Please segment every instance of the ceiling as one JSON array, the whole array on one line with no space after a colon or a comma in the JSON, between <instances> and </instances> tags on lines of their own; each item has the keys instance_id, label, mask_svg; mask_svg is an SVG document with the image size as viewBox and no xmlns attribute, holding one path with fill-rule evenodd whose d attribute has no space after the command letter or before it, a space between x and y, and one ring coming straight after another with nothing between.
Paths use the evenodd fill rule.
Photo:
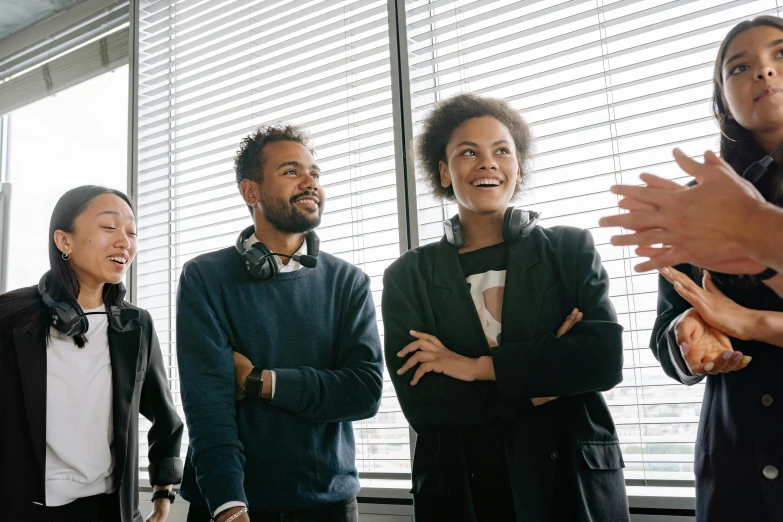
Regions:
<instances>
[{"instance_id":1,"label":"ceiling","mask_svg":"<svg viewBox=\"0 0 783 522\"><path fill-rule=\"evenodd\" d=\"M51 17L86 0L0 0L0 41Z\"/></svg>"}]
</instances>

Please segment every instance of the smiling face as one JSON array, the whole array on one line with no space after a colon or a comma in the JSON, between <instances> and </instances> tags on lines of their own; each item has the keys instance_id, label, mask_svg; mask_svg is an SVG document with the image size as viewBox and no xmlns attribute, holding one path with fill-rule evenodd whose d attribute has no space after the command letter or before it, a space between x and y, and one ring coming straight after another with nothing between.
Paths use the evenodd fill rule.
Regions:
<instances>
[{"instance_id":1,"label":"smiling face","mask_svg":"<svg viewBox=\"0 0 783 522\"><path fill-rule=\"evenodd\" d=\"M514 193L516 184L521 182L521 168L515 153L515 143L508 128L494 117L480 117L467 120L454 130L446 147L446 162L440 161L441 186L453 188L458 205L462 209L482 214L491 213L506 209Z\"/></svg>"},{"instance_id":2,"label":"smiling face","mask_svg":"<svg viewBox=\"0 0 783 522\"><path fill-rule=\"evenodd\" d=\"M783 49L783 31L777 27L759 26L747 30L737 35L727 47L722 65L721 76L723 83L723 94L730 117L757 136L770 132L777 132L783 124Z\"/></svg>"},{"instance_id":3,"label":"smiling face","mask_svg":"<svg viewBox=\"0 0 783 522\"><path fill-rule=\"evenodd\" d=\"M82 285L91 286L100 286L106 283L115 284L121 282L136 253L137 244L135 216L126 202L115 194L102 194L92 199L86 208L74 221L73 232L69 233L59 230L55 231L54 239L60 252L70 255L70 265Z\"/></svg>"},{"instance_id":4,"label":"smiling face","mask_svg":"<svg viewBox=\"0 0 783 522\"><path fill-rule=\"evenodd\" d=\"M320 183L320 171L307 147L295 141L277 141L265 145L263 149L264 160L262 181L258 182L248 179L242 180L241 189L246 202L252 206L257 204L256 211L256 219L264 219L278 231L286 233L304 233L319 226L325 202L325 195Z\"/></svg>"}]
</instances>

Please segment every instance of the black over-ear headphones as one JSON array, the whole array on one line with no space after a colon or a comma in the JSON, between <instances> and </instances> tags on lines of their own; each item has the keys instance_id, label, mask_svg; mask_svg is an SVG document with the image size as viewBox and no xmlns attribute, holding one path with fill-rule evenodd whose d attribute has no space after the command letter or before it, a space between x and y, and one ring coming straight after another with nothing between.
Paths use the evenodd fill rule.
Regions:
<instances>
[{"instance_id":1,"label":"black over-ear headphones","mask_svg":"<svg viewBox=\"0 0 783 522\"><path fill-rule=\"evenodd\" d=\"M307 245L308 255L290 255L272 252L260 241L255 243L246 250L244 244L249 237L255 233L255 229L252 224L240 233L235 244L236 249L245 259L245 264L252 277L262 280L275 277L279 270L278 265L273 256L279 256L288 257L300 263L303 267L314 268L317 264L317 256L319 252L319 239L315 232L311 230L305 234L305 240Z\"/></svg>"},{"instance_id":2,"label":"black over-ear headphones","mask_svg":"<svg viewBox=\"0 0 783 522\"><path fill-rule=\"evenodd\" d=\"M48 307L52 327L67 336L76 336L86 334L89 327L88 315L103 315L118 316L123 322L139 318L140 314L138 310L126 308L121 310L120 306L126 293L126 288L122 282L118 283L119 295L116 301L108 305L109 312L95 312L85 313L75 298L66 295L55 301L48 293L46 286L50 272L46 272L39 281L38 288L39 293L44 303Z\"/></svg>"},{"instance_id":3,"label":"black over-ear headphones","mask_svg":"<svg viewBox=\"0 0 783 522\"><path fill-rule=\"evenodd\" d=\"M529 234L537 224L540 214L534 211L526 211L518 207L510 207L505 211L503 223L503 237L505 242L510 243L518 241L523 237ZM443 222L446 238L448 242L457 248L464 246L464 241L459 221L458 214L450 219Z\"/></svg>"}]
</instances>

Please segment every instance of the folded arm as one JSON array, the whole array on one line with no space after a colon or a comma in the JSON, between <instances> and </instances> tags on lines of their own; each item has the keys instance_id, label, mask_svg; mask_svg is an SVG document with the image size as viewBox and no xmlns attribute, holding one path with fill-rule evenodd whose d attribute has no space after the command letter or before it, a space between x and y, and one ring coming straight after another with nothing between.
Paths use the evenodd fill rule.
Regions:
<instances>
[{"instance_id":1,"label":"folded arm","mask_svg":"<svg viewBox=\"0 0 783 522\"><path fill-rule=\"evenodd\" d=\"M227 336L219 322L202 281L202 277L194 265L186 265L181 275L178 292L177 335L177 351L182 399L188 427L193 464L199 489L207 501L211 512L229 502L247 503L243 485L245 460L236 422L236 405L234 393L234 363Z\"/></svg>"}]
</instances>

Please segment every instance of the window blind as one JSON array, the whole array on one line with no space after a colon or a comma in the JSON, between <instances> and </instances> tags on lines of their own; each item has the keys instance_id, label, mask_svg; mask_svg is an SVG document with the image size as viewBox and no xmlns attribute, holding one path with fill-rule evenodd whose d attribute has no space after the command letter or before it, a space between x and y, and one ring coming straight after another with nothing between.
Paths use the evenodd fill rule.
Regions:
<instances>
[{"instance_id":1,"label":"window blind","mask_svg":"<svg viewBox=\"0 0 783 522\"><path fill-rule=\"evenodd\" d=\"M175 342L176 292L182 265L196 255L232 245L239 231L251 222L234 180L233 159L241 139L261 124L284 121L299 124L310 131L327 198L322 223L318 230L322 249L359 266L371 277L374 302L379 308L383 270L399 255L399 244L386 0L309 1L305 0L141 0L139 18L138 195L139 251L137 262L137 303L152 314L168 369L174 400L182 416ZM365 475L410 472L408 428L387 375L380 412L374 418L354 423L358 470ZM383 331L378 308L378 327Z\"/></svg>"},{"instance_id":2,"label":"window blind","mask_svg":"<svg viewBox=\"0 0 783 522\"><path fill-rule=\"evenodd\" d=\"M633 273L634 251L609 245L609 237L619 230L597 228L598 217L617 212L617 198L607 190L614 183L639 183L638 175L645 171L684 181L683 174L672 161L671 150L676 145L695 157L708 148L718 150L718 132L710 111L712 69L720 42L734 24L761 14L780 15L776 1L676 0L541 0L535 1L421 0L406 2L411 107L414 130L436 101L464 91L506 99L529 123L535 136L533 168L527 175L527 190L518 204L544 213L543 226L568 225L590 229L611 280L611 298L624 329L624 381L605 396L617 425L626 464L625 474L627 481L693 481L693 451L704 386L684 387L665 376L648 345L656 313L657 275ZM457 212L455 206L444 206L428 195L420 178L416 184L420 243L437 241L443 233L441 221Z\"/></svg>"}]
</instances>

